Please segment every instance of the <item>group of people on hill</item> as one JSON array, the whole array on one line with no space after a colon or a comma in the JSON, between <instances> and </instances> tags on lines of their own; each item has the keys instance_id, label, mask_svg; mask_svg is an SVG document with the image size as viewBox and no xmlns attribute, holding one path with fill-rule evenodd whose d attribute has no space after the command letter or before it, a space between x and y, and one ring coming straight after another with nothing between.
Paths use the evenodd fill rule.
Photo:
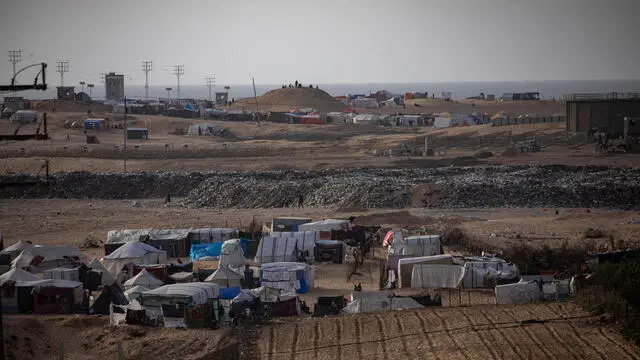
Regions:
<instances>
[{"instance_id":1,"label":"group of people on hill","mask_svg":"<svg viewBox=\"0 0 640 360\"><path fill-rule=\"evenodd\" d=\"M302 83L301 83L296 80L294 83L294 84L289 83L287 87L287 85L282 85L282 89L289 88L303 88ZM308 88L313 88L313 85L309 84ZM318 85L316 85L315 89L319 89Z\"/></svg>"}]
</instances>

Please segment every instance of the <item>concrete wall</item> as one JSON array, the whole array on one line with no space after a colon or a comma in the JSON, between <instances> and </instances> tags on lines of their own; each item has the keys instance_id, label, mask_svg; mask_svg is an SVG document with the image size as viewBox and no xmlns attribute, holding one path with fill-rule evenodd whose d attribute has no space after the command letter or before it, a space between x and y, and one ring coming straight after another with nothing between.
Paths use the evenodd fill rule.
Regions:
<instances>
[{"instance_id":1,"label":"concrete wall","mask_svg":"<svg viewBox=\"0 0 640 360\"><path fill-rule=\"evenodd\" d=\"M502 126L513 125L526 124L549 123L562 123L566 122L566 117L562 115L557 116L550 116L528 117L521 117L523 118L515 117L511 117L499 118L491 121L493 126Z\"/></svg>"},{"instance_id":2,"label":"concrete wall","mask_svg":"<svg viewBox=\"0 0 640 360\"><path fill-rule=\"evenodd\" d=\"M624 130L624 122L623 118L626 116L633 117L640 117L640 100L597 100L593 101L571 101L567 102L567 130L572 132L581 133L587 133L592 127L606 128L611 134L622 134ZM640 134L640 124L637 124L630 128L631 133Z\"/></svg>"}]
</instances>

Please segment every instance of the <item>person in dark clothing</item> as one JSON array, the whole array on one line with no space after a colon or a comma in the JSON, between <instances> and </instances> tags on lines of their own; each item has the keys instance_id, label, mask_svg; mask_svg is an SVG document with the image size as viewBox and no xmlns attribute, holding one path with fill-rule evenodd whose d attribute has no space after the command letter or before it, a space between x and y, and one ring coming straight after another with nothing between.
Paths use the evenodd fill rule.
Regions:
<instances>
[{"instance_id":1,"label":"person in dark clothing","mask_svg":"<svg viewBox=\"0 0 640 360\"><path fill-rule=\"evenodd\" d=\"M171 201L171 197L170 192L167 192L166 198L165 199L165 203L170 203Z\"/></svg>"},{"instance_id":2,"label":"person in dark clothing","mask_svg":"<svg viewBox=\"0 0 640 360\"><path fill-rule=\"evenodd\" d=\"M303 206L304 199L302 194L300 194L298 198L298 207L300 208L304 207Z\"/></svg>"}]
</instances>

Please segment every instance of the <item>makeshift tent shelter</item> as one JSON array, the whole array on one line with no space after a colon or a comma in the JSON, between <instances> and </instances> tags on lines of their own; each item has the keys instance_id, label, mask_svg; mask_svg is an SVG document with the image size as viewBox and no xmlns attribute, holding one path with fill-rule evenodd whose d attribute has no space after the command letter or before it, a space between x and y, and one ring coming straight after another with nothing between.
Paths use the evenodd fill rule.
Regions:
<instances>
[{"instance_id":1,"label":"makeshift tent shelter","mask_svg":"<svg viewBox=\"0 0 640 360\"><path fill-rule=\"evenodd\" d=\"M20 313L51 314L58 314L69 313L82 310L82 300L83 288L82 283L73 281L59 280L49 280L24 281L16 282L16 287L18 295L18 307Z\"/></svg>"},{"instance_id":2,"label":"makeshift tent shelter","mask_svg":"<svg viewBox=\"0 0 640 360\"><path fill-rule=\"evenodd\" d=\"M66 245L58 246L35 246L26 248L12 261L11 268L30 268L30 272L35 273L39 273L47 269L65 266L72 266L81 263L84 257L76 248Z\"/></svg>"},{"instance_id":3,"label":"makeshift tent shelter","mask_svg":"<svg viewBox=\"0 0 640 360\"><path fill-rule=\"evenodd\" d=\"M183 272L179 272L172 274L171 273L168 277L177 283L186 283L193 282L195 277L194 273L193 272L181 271Z\"/></svg>"},{"instance_id":4,"label":"makeshift tent shelter","mask_svg":"<svg viewBox=\"0 0 640 360\"><path fill-rule=\"evenodd\" d=\"M362 115L358 115L354 116L352 120L353 124L366 125L375 125L380 123L382 119L380 116L371 114L360 114Z\"/></svg>"},{"instance_id":5,"label":"makeshift tent shelter","mask_svg":"<svg viewBox=\"0 0 640 360\"><path fill-rule=\"evenodd\" d=\"M219 262L219 266L243 266L245 263L244 253L242 248L240 239L232 239L226 241L222 244Z\"/></svg>"},{"instance_id":6,"label":"makeshift tent shelter","mask_svg":"<svg viewBox=\"0 0 640 360\"><path fill-rule=\"evenodd\" d=\"M314 287L314 275L312 266L304 263L288 262L275 262L273 263L263 264L261 268L260 277L263 286L280 289L285 293L306 293L308 289Z\"/></svg>"},{"instance_id":7,"label":"makeshift tent shelter","mask_svg":"<svg viewBox=\"0 0 640 360\"><path fill-rule=\"evenodd\" d=\"M18 305L18 294L16 290L16 283L41 280L40 278L28 272L18 268L14 268L0 276L0 291L2 291L2 312L11 313L15 313L19 312Z\"/></svg>"},{"instance_id":8,"label":"makeshift tent shelter","mask_svg":"<svg viewBox=\"0 0 640 360\"><path fill-rule=\"evenodd\" d=\"M271 232L293 232L298 231L298 227L303 224L311 222L310 218L285 217L284 217L277 217L272 219L271 226Z\"/></svg>"},{"instance_id":9,"label":"makeshift tent shelter","mask_svg":"<svg viewBox=\"0 0 640 360\"><path fill-rule=\"evenodd\" d=\"M433 123L433 127L436 128L447 128L451 126L451 121L452 123L451 117L441 116L436 116L434 119Z\"/></svg>"},{"instance_id":10,"label":"makeshift tent shelter","mask_svg":"<svg viewBox=\"0 0 640 360\"><path fill-rule=\"evenodd\" d=\"M13 259L19 255L24 249L33 247L34 245L32 243L21 240L5 248L1 251L0 250L0 254L8 254L12 257L10 258Z\"/></svg>"},{"instance_id":11,"label":"makeshift tent shelter","mask_svg":"<svg viewBox=\"0 0 640 360\"><path fill-rule=\"evenodd\" d=\"M136 286L142 286L146 288L151 290L160 287L165 283L163 281L157 278L145 269L142 269L138 274L125 282L124 285L125 290L131 289Z\"/></svg>"},{"instance_id":12,"label":"makeshift tent shelter","mask_svg":"<svg viewBox=\"0 0 640 360\"><path fill-rule=\"evenodd\" d=\"M56 268L44 270L43 275L43 279L57 279L64 280L81 282L80 268L76 267L72 268L66 268L62 267L60 268Z\"/></svg>"},{"instance_id":13,"label":"makeshift tent shelter","mask_svg":"<svg viewBox=\"0 0 640 360\"><path fill-rule=\"evenodd\" d=\"M518 274L518 270L515 264L506 262L505 260L494 257L489 258L485 257L472 257L468 258L464 258L465 276L462 284L464 288L470 288L493 287L500 280L509 280L517 278Z\"/></svg>"},{"instance_id":14,"label":"makeshift tent shelter","mask_svg":"<svg viewBox=\"0 0 640 360\"><path fill-rule=\"evenodd\" d=\"M141 293L149 291L150 289L144 287L139 285L137 285L129 289L124 292L125 297L130 301L131 301L138 298Z\"/></svg>"},{"instance_id":15,"label":"makeshift tent shelter","mask_svg":"<svg viewBox=\"0 0 640 360\"><path fill-rule=\"evenodd\" d=\"M101 274L101 278L100 285L109 285L113 284L116 280L116 279L113 275L109 273L105 267L95 258L91 260L87 266L91 269Z\"/></svg>"},{"instance_id":16,"label":"makeshift tent shelter","mask_svg":"<svg viewBox=\"0 0 640 360\"><path fill-rule=\"evenodd\" d=\"M214 124L193 124L188 127L187 135L211 135L215 133L215 132L218 128L218 126Z\"/></svg>"},{"instance_id":17,"label":"makeshift tent shelter","mask_svg":"<svg viewBox=\"0 0 640 360\"><path fill-rule=\"evenodd\" d=\"M112 230L107 233L107 239L104 245L105 249L105 255L108 255L124 244L130 242L138 241L142 241L146 239L149 233L153 229L126 229L124 230Z\"/></svg>"},{"instance_id":18,"label":"makeshift tent shelter","mask_svg":"<svg viewBox=\"0 0 640 360\"><path fill-rule=\"evenodd\" d=\"M425 256L437 255L442 253L442 249L441 245L440 236L436 235L426 235L406 237L398 236L394 235L393 241L390 245L389 250L389 254L396 255Z\"/></svg>"},{"instance_id":19,"label":"makeshift tent shelter","mask_svg":"<svg viewBox=\"0 0 640 360\"><path fill-rule=\"evenodd\" d=\"M345 243L341 241L331 240L319 240L315 242L314 255L314 260L317 262L330 262L334 263L339 264L343 263L347 250Z\"/></svg>"},{"instance_id":20,"label":"makeshift tent shelter","mask_svg":"<svg viewBox=\"0 0 640 360\"><path fill-rule=\"evenodd\" d=\"M268 236L263 237L258 247L255 259L257 263L262 264L279 261L290 262L294 262L303 259L308 262L313 260L315 243L317 239L317 233L313 231L308 231L304 232L273 232Z\"/></svg>"},{"instance_id":21,"label":"makeshift tent shelter","mask_svg":"<svg viewBox=\"0 0 640 360\"><path fill-rule=\"evenodd\" d=\"M110 314L111 305L126 305L129 303L128 299L123 292L121 288L117 285L108 285L103 288L101 293L98 297L93 303L90 308L90 312L96 314L101 314L106 315Z\"/></svg>"},{"instance_id":22,"label":"makeshift tent shelter","mask_svg":"<svg viewBox=\"0 0 640 360\"><path fill-rule=\"evenodd\" d=\"M424 264L414 264L411 277L411 288L456 288L460 287L463 281L465 269L462 265Z\"/></svg>"},{"instance_id":23,"label":"makeshift tent shelter","mask_svg":"<svg viewBox=\"0 0 640 360\"><path fill-rule=\"evenodd\" d=\"M327 219L321 221L313 222L302 224L298 226L298 231L317 231L348 230L350 227L350 220L334 219Z\"/></svg>"},{"instance_id":24,"label":"makeshift tent shelter","mask_svg":"<svg viewBox=\"0 0 640 360\"><path fill-rule=\"evenodd\" d=\"M193 283L165 285L156 289L139 294L140 303L149 317L157 319L167 327L203 327L212 326L219 321L218 315L219 299L219 286L214 283L200 283Z\"/></svg>"},{"instance_id":25,"label":"makeshift tent shelter","mask_svg":"<svg viewBox=\"0 0 640 360\"><path fill-rule=\"evenodd\" d=\"M167 251L167 257L181 257L188 256L190 249L190 242L188 241L189 229L153 229L148 232L148 239L147 243L157 249Z\"/></svg>"},{"instance_id":26,"label":"makeshift tent shelter","mask_svg":"<svg viewBox=\"0 0 640 360\"><path fill-rule=\"evenodd\" d=\"M453 255L447 254L443 255L427 256L420 257L402 258L398 260L398 287L403 288L407 288L411 287L411 282L414 265L427 264L454 265L455 264Z\"/></svg>"},{"instance_id":27,"label":"makeshift tent shelter","mask_svg":"<svg viewBox=\"0 0 640 360\"><path fill-rule=\"evenodd\" d=\"M241 287L241 283L245 276L237 272L226 266L221 266L212 274L203 281L210 282L218 284L222 288Z\"/></svg>"},{"instance_id":28,"label":"makeshift tent shelter","mask_svg":"<svg viewBox=\"0 0 640 360\"><path fill-rule=\"evenodd\" d=\"M539 285L533 281L520 280L520 282L495 286L496 304L508 304L529 303L536 302L540 300L541 293Z\"/></svg>"},{"instance_id":29,"label":"makeshift tent shelter","mask_svg":"<svg viewBox=\"0 0 640 360\"><path fill-rule=\"evenodd\" d=\"M409 297L394 297L392 293L388 292L376 291L369 292L357 291L351 294L350 302L344 307L343 312L350 314L386 310L400 310L417 309L425 307Z\"/></svg>"},{"instance_id":30,"label":"makeshift tent shelter","mask_svg":"<svg viewBox=\"0 0 640 360\"><path fill-rule=\"evenodd\" d=\"M237 229L233 228L200 228L196 229L190 229L189 233L188 238L191 244L203 244L219 242L223 242L232 238L237 237Z\"/></svg>"},{"instance_id":31,"label":"makeshift tent shelter","mask_svg":"<svg viewBox=\"0 0 640 360\"><path fill-rule=\"evenodd\" d=\"M37 112L34 110L18 110L10 116L10 121L13 125L14 121L16 123L28 124L37 123L38 121L37 116Z\"/></svg>"},{"instance_id":32,"label":"makeshift tent shelter","mask_svg":"<svg viewBox=\"0 0 640 360\"><path fill-rule=\"evenodd\" d=\"M127 243L103 258L103 265L108 271L112 275L117 277L118 274L125 265L132 263L136 265L141 265L164 264L168 263L166 251L159 250L147 244L138 241Z\"/></svg>"}]
</instances>

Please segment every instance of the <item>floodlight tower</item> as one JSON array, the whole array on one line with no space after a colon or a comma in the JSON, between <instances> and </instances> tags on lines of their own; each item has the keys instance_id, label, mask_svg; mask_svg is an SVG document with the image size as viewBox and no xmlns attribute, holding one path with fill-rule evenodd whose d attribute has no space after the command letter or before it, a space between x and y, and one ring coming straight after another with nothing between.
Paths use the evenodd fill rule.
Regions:
<instances>
[{"instance_id":1,"label":"floodlight tower","mask_svg":"<svg viewBox=\"0 0 640 360\"><path fill-rule=\"evenodd\" d=\"M64 86L64 73L69 72L69 61L65 60L66 61L57 61L57 71L60 75L61 83L60 81L61 86L60 84L61 87Z\"/></svg>"},{"instance_id":2,"label":"floodlight tower","mask_svg":"<svg viewBox=\"0 0 640 360\"><path fill-rule=\"evenodd\" d=\"M151 61L142 61L142 69L145 73L145 99L149 99L149 88L148 73L152 70L152 66L153 62Z\"/></svg>"},{"instance_id":3,"label":"floodlight tower","mask_svg":"<svg viewBox=\"0 0 640 360\"><path fill-rule=\"evenodd\" d=\"M180 99L180 79L181 77L184 73L184 65L175 65L174 68L174 75L176 75L177 79L177 84L176 93L177 99Z\"/></svg>"},{"instance_id":4,"label":"floodlight tower","mask_svg":"<svg viewBox=\"0 0 640 360\"><path fill-rule=\"evenodd\" d=\"M90 92L89 96L92 97L92 89L95 85L92 83L88 84L86 84L89 90L89 94Z\"/></svg>"},{"instance_id":5,"label":"floodlight tower","mask_svg":"<svg viewBox=\"0 0 640 360\"><path fill-rule=\"evenodd\" d=\"M16 65L17 63L22 61L22 50L10 50L9 53L9 60L12 64L13 68L13 78L15 82L16 70ZM16 96L16 92L14 90L13 94L14 98Z\"/></svg>"},{"instance_id":6,"label":"floodlight tower","mask_svg":"<svg viewBox=\"0 0 640 360\"><path fill-rule=\"evenodd\" d=\"M206 86L208 87L209 91L209 101L212 101L212 88L215 87L215 75L212 77L208 77L204 80L206 80Z\"/></svg>"}]
</instances>

